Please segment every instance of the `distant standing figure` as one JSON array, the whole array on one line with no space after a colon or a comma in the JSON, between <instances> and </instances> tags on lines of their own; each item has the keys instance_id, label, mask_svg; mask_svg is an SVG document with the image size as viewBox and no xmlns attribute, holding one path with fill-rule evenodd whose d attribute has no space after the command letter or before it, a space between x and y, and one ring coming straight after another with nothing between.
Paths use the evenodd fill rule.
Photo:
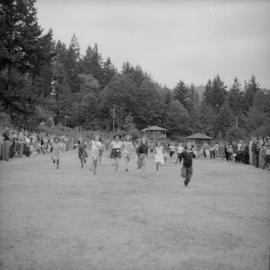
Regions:
<instances>
[{"instance_id":1,"label":"distant standing figure","mask_svg":"<svg viewBox=\"0 0 270 270\"><path fill-rule=\"evenodd\" d=\"M257 148L257 139L254 139L252 145L252 163L256 168L257 164L257 157L258 153Z\"/></svg>"},{"instance_id":2,"label":"distant standing figure","mask_svg":"<svg viewBox=\"0 0 270 270\"><path fill-rule=\"evenodd\" d=\"M8 161L10 157L10 145L11 135L8 127L6 127L3 132L2 134L3 138L3 151L2 149L3 156L3 160L4 160Z\"/></svg>"},{"instance_id":3,"label":"distant standing figure","mask_svg":"<svg viewBox=\"0 0 270 270\"><path fill-rule=\"evenodd\" d=\"M185 179L184 183L186 187L188 185L190 181L193 174L193 158L195 158L195 154L192 150L191 144L189 143L188 143L184 152L181 153L181 157L183 160L183 165L181 174Z\"/></svg>"},{"instance_id":4,"label":"distant standing figure","mask_svg":"<svg viewBox=\"0 0 270 270\"><path fill-rule=\"evenodd\" d=\"M263 166L263 169L267 168L266 167L266 165L270 165L270 139L269 137L265 145L265 162Z\"/></svg>"}]
</instances>

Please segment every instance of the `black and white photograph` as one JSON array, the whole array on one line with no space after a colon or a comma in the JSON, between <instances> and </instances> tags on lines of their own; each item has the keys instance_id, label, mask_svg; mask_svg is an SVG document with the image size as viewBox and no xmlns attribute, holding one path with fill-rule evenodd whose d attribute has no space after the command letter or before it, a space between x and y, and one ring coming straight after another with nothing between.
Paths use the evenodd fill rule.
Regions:
<instances>
[{"instance_id":1,"label":"black and white photograph","mask_svg":"<svg viewBox=\"0 0 270 270\"><path fill-rule=\"evenodd\" d=\"M0 270L270 270L270 0L0 0Z\"/></svg>"}]
</instances>

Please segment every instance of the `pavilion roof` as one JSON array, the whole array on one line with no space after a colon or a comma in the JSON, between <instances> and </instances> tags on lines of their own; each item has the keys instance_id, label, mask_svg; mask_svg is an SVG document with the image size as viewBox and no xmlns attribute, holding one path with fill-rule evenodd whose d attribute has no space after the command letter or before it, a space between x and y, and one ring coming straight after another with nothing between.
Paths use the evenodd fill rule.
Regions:
<instances>
[{"instance_id":1,"label":"pavilion roof","mask_svg":"<svg viewBox=\"0 0 270 270\"><path fill-rule=\"evenodd\" d=\"M201 139L210 140L213 138L211 137L210 137L204 134L200 133L196 133L191 135L185 138L188 139Z\"/></svg>"},{"instance_id":2,"label":"pavilion roof","mask_svg":"<svg viewBox=\"0 0 270 270\"><path fill-rule=\"evenodd\" d=\"M142 130L143 132L148 131L166 131L166 129L156 126L153 126L146 128Z\"/></svg>"}]
</instances>

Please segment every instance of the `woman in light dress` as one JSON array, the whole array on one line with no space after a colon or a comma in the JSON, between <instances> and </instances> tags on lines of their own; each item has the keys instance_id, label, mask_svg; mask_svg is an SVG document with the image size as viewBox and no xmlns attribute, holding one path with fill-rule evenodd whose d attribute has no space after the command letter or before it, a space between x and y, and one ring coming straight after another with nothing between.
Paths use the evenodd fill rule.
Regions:
<instances>
[{"instance_id":1,"label":"woman in light dress","mask_svg":"<svg viewBox=\"0 0 270 270\"><path fill-rule=\"evenodd\" d=\"M100 140L100 136L98 135L96 135L94 139L94 140L91 141L91 154L92 162L90 167L90 171L92 171L96 176L96 170L100 154L100 150L102 146Z\"/></svg>"},{"instance_id":2,"label":"woman in light dress","mask_svg":"<svg viewBox=\"0 0 270 270\"><path fill-rule=\"evenodd\" d=\"M162 146L161 146L160 142L157 142L155 149L155 155L154 157L156 165L156 172L158 175L159 171L159 167L163 165L164 165L164 155L163 151L164 151Z\"/></svg>"},{"instance_id":3,"label":"woman in light dress","mask_svg":"<svg viewBox=\"0 0 270 270\"><path fill-rule=\"evenodd\" d=\"M130 135L128 135L125 137L125 141L123 143L123 149L125 164L125 171L128 172L128 166L131 158L131 154L134 148L132 142L131 138L132 139Z\"/></svg>"}]
</instances>

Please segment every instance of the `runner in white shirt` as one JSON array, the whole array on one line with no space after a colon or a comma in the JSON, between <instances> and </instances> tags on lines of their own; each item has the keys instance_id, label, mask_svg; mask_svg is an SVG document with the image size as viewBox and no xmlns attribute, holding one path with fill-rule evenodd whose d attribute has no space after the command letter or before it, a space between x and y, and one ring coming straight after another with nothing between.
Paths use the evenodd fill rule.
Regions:
<instances>
[{"instance_id":1,"label":"runner in white shirt","mask_svg":"<svg viewBox=\"0 0 270 270\"><path fill-rule=\"evenodd\" d=\"M100 150L101 148L100 136L98 135L96 135L94 140L91 141L91 153L92 163L90 167L90 171L94 171L93 172L96 176L96 170L98 162Z\"/></svg>"},{"instance_id":2,"label":"runner in white shirt","mask_svg":"<svg viewBox=\"0 0 270 270\"><path fill-rule=\"evenodd\" d=\"M121 157L121 152L123 144L120 140L120 135L118 134L114 136L114 139L111 143L111 158L115 160L114 161L115 171L118 171L119 163L119 161Z\"/></svg>"}]
</instances>

